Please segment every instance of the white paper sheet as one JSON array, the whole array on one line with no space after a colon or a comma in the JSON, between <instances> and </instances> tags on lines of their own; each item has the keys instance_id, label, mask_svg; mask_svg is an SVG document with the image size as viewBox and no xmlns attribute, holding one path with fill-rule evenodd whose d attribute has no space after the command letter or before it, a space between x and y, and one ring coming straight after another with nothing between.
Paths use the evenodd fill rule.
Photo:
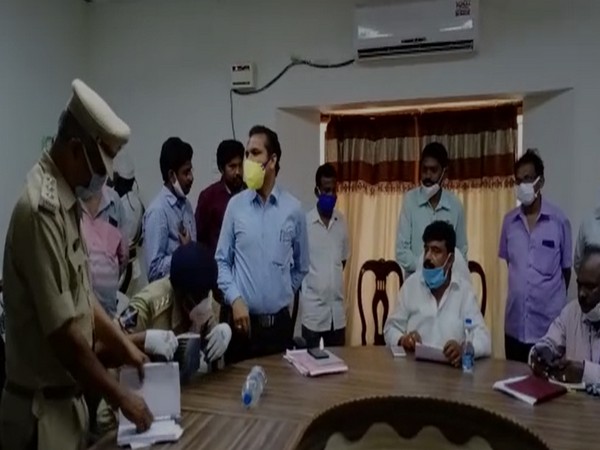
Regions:
<instances>
[{"instance_id":1,"label":"white paper sheet","mask_svg":"<svg viewBox=\"0 0 600 450\"><path fill-rule=\"evenodd\" d=\"M425 360L432 361L449 364L449 363L443 352L443 348L417 343L415 349L415 356L417 360Z\"/></svg>"},{"instance_id":2,"label":"white paper sheet","mask_svg":"<svg viewBox=\"0 0 600 450\"><path fill-rule=\"evenodd\" d=\"M394 358L399 357L405 357L406 355L406 353L403 347L399 346L391 346L390 349Z\"/></svg>"},{"instance_id":3,"label":"white paper sheet","mask_svg":"<svg viewBox=\"0 0 600 450\"><path fill-rule=\"evenodd\" d=\"M302 349L298 350L287 350L283 358L292 364L302 375L309 376L317 376L345 372L349 369L348 368L344 361L332 353L328 350L324 350L329 354L329 358L321 359L316 359L309 355L306 349Z\"/></svg>"},{"instance_id":4,"label":"white paper sheet","mask_svg":"<svg viewBox=\"0 0 600 450\"><path fill-rule=\"evenodd\" d=\"M120 384L144 398L154 417L154 421L150 429L143 433L137 433L134 425L119 411L119 427L117 437L118 446L131 445L133 449L161 442L172 442L178 440L184 432L177 422L181 414L181 398L179 374L179 365L175 362L169 363L151 363L144 366L145 375L143 382L140 382L137 370L129 367L123 368L120 373Z\"/></svg>"}]
</instances>

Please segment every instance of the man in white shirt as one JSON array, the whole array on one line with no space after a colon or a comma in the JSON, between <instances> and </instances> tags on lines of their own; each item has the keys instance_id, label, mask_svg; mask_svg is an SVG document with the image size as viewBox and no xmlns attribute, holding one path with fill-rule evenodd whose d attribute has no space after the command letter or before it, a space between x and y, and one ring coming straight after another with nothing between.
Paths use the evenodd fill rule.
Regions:
<instances>
[{"instance_id":1,"label":"man in white shirt","mask_svg":"<svg viewBox=\"0 0 600 450\"><path fill-rule=\"evenodd\" d=\"M453 226L443 221L435 221L426 227L423 235L424 249L424 262L422 267L417 269L415 275L408 278L402 286L394 312L389 316L384 327L385 342L389 346L401 346L408 352L413 352L417 343L421 343L442 348L446 357L451 364L458 367L461 360L464 335L464 324L466 319L471 319L473 328L473 345L476 358L489 356L491 352L491 340L470 282L466 277L452 270L456 248L456 235Z\"/></svg>"},{"instance_id":2,"label":"man in white shirt","mask_svg":"<svg viewBox=\"0 0 600 450\"><path fill-rule=\"evenodd\" d=\"M309 247L310 263L308 275L304 278L301 291L301 311L302 335L309 347L317 347L322 337L326 346L343 346L345 342L345 329L346 323L343 287L343 270L349 255L348 231L344 216L335 209L336 199L336 172L332 164L324 164L317 169L315 180L315 194L318 199L316 207L306 214Z\"/></svg>"}]
</instances>

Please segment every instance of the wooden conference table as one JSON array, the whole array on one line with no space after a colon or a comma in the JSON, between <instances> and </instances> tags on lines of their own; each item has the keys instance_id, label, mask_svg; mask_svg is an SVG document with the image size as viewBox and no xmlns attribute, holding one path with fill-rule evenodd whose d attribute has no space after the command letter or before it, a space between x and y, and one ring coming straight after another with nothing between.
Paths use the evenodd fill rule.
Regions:
<instances>
[{"instance_id":1,"label":"wooden conference table","mask_svg":"<svg viewBox=\"0 0 600 450\"><path fill-rule=\"evenodd\" d=\"M279 355L243 362L197 380L182 389L182 406L184 434L178 443L151 447L157 449L182 450L211 449L276 450L291 449L313 417L321 411L338 403L361 397L380 395L428 396L468 403L491 410L515 420L531 430L556 450L589 450L600 447L600 400L583 393L570 393L551 402L533 407L492 390L492 384L497 380L530 373L525 364L493 359L477 361L473 375L463 375L461 370L438 364L416 361L411 358L393 358L387 347L347 347L332 350L345 360L349 367L348 373L309 379L300 375ZM250 368L255 364L263 365L269 381L265 391L255 409L245 410L241 405L241 388ZM117 448L114 432L99 442L94 448L100 450Z\"/></svg>"}]
</instances>

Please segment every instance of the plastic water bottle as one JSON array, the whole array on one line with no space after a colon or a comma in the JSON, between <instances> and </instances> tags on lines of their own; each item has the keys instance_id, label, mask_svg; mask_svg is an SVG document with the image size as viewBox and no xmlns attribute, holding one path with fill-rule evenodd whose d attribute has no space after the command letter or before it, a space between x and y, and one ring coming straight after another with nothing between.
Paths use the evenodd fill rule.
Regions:
<instances>
[{"instance_id":1,"label":"plastic water bottle","mask_svg":"<svg viewBox=\"0 0 600 450\"><path fill-rule=\"evenodd\" d=\"M473 330L472 321L469 317L465 321L465 339L463 348L462 359L462 365L463 373L472 373L474 365L474 359L473 334Z\"/></svg>"},{"instance_id":2,"label":"plastic water bottle","mask_svg":"<svg viewBox=\"0 0 600 450\"><path fill-rule=\"evenodd\" d=\"M265 371L261 366L254 366L249 373L247 377L241 392L242 404L247 408L253 407L257 404L267 382Z\"/></svg>"}]
</instances>

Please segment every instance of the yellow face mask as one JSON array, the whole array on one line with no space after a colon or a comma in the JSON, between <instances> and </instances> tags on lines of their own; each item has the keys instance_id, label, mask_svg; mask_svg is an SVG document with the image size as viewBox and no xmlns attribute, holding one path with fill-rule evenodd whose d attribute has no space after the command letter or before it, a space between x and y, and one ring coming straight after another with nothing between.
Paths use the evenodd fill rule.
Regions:
<instances>
[{"instance_id":1,"label":"yellow face mask","mask_svg":"<svg viewBox=\"0 0 600 450\"><path fill-rule=\"evenodd\" d=\"M243 169L244 180L248 188L252 190L259 190L263 186L265 175L265 167L261 164L257 162L253 161L249 159L245 159Z\"/></svg>"}]
</instances>

